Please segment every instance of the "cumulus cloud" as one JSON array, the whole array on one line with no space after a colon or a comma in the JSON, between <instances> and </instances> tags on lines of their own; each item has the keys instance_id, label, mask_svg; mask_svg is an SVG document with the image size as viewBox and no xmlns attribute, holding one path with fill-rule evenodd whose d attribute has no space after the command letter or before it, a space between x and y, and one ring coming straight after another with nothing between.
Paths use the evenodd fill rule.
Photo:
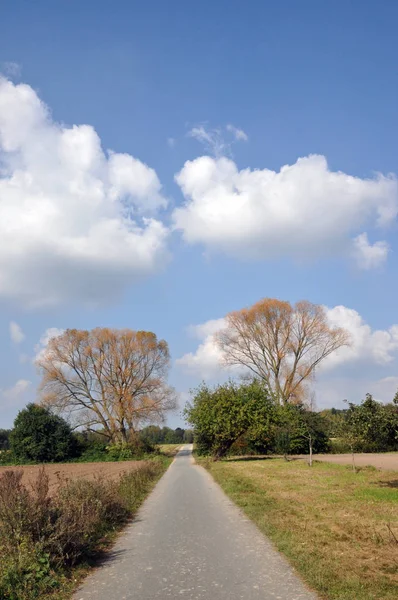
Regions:
<instances>
[{"instance_id":1,"label":"cumulus cloud","mask_svg":"<svg viewBox=\"0 0 398 600\"><path fill-rule=\"evenodd\" d=\"M374 330L368 325L357 311L343 306L337 306L330 309L326 309L329 322L332 326L343 327L349 332L351 339L351 346L342 348L335 353L329 356L323 363L323 369L328 369L349 363L359 362L364 363L371 363L379 365L386 365L394 360L394 354L398 348L398 324L394 324L389 328L385 330Z\"/></svg>"},{"instance_id":2,"label":"cumulus cloud","mask_svg":"<svg viewBox=\"0 0 398 600\"><path fill-rule=\"evenodd\" d=\"M203 156L187 162L175 178L185 197L184 205L175 209L173 215L175 229L181 231L186 242L191 244L200 243L211 249L223 252L229 255L251 259L267 259L284 256L289 256L299 259L316 258L320 256L345 255L351 253L352 237L365 226L386 226L395 219L398 209L398 189L396 176L378 174L372 179L363 179L340 172L330 171L325 156L311 155L300 159L293 165L285 165L277 172L269 169L257 170L246 169L240 170L231 158ZM377 243L364 251L373 256L371 262L376 263L385 248Z\"/></svg>"},{"instance_id":3,"label":"cumulus cloud","mask_svg":"<svg viewBox=\"0 0 398 600\"><path fill-rule=\"evenodd\" d=\"M342 348L324 360L319 368L320 374L342 371L347 366L369 365L386 366L394 360L398 347L398 323L385 330L374 330L364 320L358 312L344 306L337 306L333 308L325 308L330 326L343 327L349 332L351 339L351 346ZM214 334L225 326L225 319L215 319L189 328L189 331L199 339L200 343L195 351L188 353L177 359L176 364L185 370L200 377L215 379L223 375L223 369L222 354L215 342Z\"/></svg>"},{"instance_id":4,"label":"cumulus cloud","mask_svg":"<svg viewBox=\"0 0 398 600\"><path fill-rule=\"evenodd\" d=\"M225 326L225 319L219 319L211 320L199 325L194 325L189 327L188 332L194 337L198 338L201 342L195 352L188 353L176 360L176 365L189 372L199 375L200 377L212 379L218 375L222 366L222 354L214 342L214 334Z\"/></svg>"},{"instance_id":5,"label":"cumulus cloud","mask_svg":"<svg viewBox=\"0 0 398 600\"><path fill-rule=\"evenodd\" d=\"M386 261L389 250L388 242L382 241L376 241L373 245L369 243L367 234L366 232L359 235L353 240L354 256L359 267L366 270L381 266Z\"/></svg>"},{"instance_id":6,"label":"cumulus cloud","mask_svg":"<svg viewBox=\"0 0 398 600\"><path fill-rule=\"evenodd\" d=\"M38 344L36 344L35 349L35 353L34 362L35 362L44 356L46 351L47 346L50 340L63 334L65 330L64 329L52 327L45 330L40 339Z\"/></svg>"},{"instance_id":7,"label":"cumulus cloud","mask_svg":"<svg viewBox=\"0 0 398 600\"><path fill-rule=\"evenodd\" d=\"M11 321L9 325L9 330L11 341L15 344L19 344L25 339L25 335L20 325L13 321Z\"/></svg>"},{"instance_id":8,"label":"cumulus cloud","mask_svg":"<svg viewBox=\"0 0 398 600\"><path fill-rule=\"evenodd\" d=\"M155 170L130 155L103 151L97 132L89 125L67 127L52 120L49 110L30 86L22 84L16 85L0 77L0 239L0 296L16 300L28 305L52 305L72 300L96 303L112 300L128 285L157 270L167 256L165 245L168 232L160 220L154 218L154 212L167 205Z\"/></svg>"},{"instance_id":9,"label":"cumulus cloud","mask_svg":"<svg viewBox=\"0 0 398 600\"><path fill-rule=\"evenodd\" d=\"M11 406L18 403L24 395L27 390L31 384L31 382L24 379L20 379L12 387L7 389L1 390L1 395L6 404Z\"/></svg>"}]
</instances>

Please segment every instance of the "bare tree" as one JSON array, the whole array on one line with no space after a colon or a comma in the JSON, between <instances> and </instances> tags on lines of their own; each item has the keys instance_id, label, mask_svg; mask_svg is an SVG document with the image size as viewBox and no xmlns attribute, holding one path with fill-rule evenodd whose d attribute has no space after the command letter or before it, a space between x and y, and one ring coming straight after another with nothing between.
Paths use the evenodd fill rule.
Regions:
<instances>
[{"instance_id":1,"label":"bare tree","mask_svg":"<svg viewBox=\"0 0 398 600\"><path fill-rule=\"evenodd\" d=\"M266 298L249 308L229 313L226 318L226 327L216 334L216 342L221 350L226 364L244 366L256 376L265 381L276 399L282 404L289 402L302 403L307 394L306 384L314 377L317 366L328 356L343 346L350 345L349 333L345 329L329 326L324 308L303 300L293 306L288 302Z\"/></svg>"},{"instance_id":2,"label":"bare tree","mask_svg":"<svg viewBox=\"0 0 398 600\"><path fill-rule=\"evenodd\" d=\"M176 408L176 395L173 389L167 385L167 376L169 368L169 352L167 343L163 340L158 340L155 334L151 332L97 328L91 331L69 330L50 340L47 347L37 360L37 364L42 375L42 382L40 387L42 404L54 408L63 413L68 413L78 426L83 426L90 430L101 428L106 436L113 442L126 442L132 432L143 422L162 422L166 411Z\"/></svg>"}]
</instances>

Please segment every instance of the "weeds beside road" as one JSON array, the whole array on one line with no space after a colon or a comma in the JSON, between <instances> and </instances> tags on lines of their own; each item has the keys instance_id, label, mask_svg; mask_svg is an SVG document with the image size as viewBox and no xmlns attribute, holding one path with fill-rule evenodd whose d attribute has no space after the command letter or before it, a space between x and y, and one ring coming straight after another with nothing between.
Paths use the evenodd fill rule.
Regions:
<instances>
[{"instance_id":1,"label":"weeds beside road","mask_svg":"<svg viewBox=\"0 0 398 600\"><path fill-rule=\"evenodd\" d=\"M154 484L170 463L170 458L158 457L150 461L143 461L140 466L120 475L117 481L98 476L94 479L61 479L56 491L50 494L49 479L44 468L40 470L35 481L29 485L22 482L22 471L17 468L5 470L0 477L0 600L61 599L74 588L77 580L87 566L110 541L115 532L119 530L135 512Z\"/></svg>"},{"instance_id":2,"label":"weeds beside road","mask_svg":"<svg viewBox=\"0 0 398 600\"><path fill-rule=\"evenodd\" d=\"M317 463L311 468L301 461L286 462L282 459L269 459L260 460L231 460L219 462L200 460L230 497L273 541L278 549L285 554L307 583L324 598L330 600L396 600L398 583L398 482L397 473L392 471L377 471L373 468L362 468L356 474L347 466Z\"/></svg>"},{"instance_id":3,"label":"weeds beside road","mask_svg":"<svg viewBox=\"0 0 398 600\"><path fill-rule=\"evenodd\" d=\"M158 447L159 451L164 454L170 457L175 456L182 447L182 444L160 444Z\"/></svg>"}]
</instances>

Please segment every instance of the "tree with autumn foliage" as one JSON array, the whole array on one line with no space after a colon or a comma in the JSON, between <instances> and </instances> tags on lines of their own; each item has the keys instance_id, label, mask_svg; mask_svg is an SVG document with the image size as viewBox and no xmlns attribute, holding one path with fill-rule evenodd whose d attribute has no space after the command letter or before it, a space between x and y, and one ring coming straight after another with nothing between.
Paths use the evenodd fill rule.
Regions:
<instances>
[{"instance_id":1,"label":"tree with autumn foliage","mask_svg":"<svg viewBox=\"0 0 398 600\"><path fill-rule=\"evenodd\" d=\"M90 331L68 330L51 340L36 362L42 375L41 389L41 404L69 416L77 426L83 426L88 430L101 430L112 443L125 443L142 423L163 421L165 412L176 408L176 393L167 383L170 359L168 346L165 340L158 340L155 333L125 329L120 330L97 328Z\"/></svg>"},{"instance_id":2,"label":"tree with autumn foliage","mask_svg":"<svg viewBox=\"0 0 398 600\"><path fill-rule=\"evenodd\" d=\"M307 384L314 376L316 369L322 361L341 347L349 345L350 341L348 332L342 328L330 326L324 307L305 301L301 301L292 306L289 302L268 298L264 298L251 307L229 313L226 318L226 326L216 334L216 342L222 353L226 364L242 366L265 382L275 399L282 405L289 403L302 404L308 396Z\"/></svg>"}]
</instances>

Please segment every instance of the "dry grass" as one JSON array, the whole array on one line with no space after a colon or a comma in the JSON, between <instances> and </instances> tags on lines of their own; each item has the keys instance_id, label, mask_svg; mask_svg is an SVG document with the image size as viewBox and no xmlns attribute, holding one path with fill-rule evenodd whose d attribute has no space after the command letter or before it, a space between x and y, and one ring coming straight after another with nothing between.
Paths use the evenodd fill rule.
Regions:
<instances>
[{"instance_id":1,"label":"dry grass","mask_svg":"<svg viewBox=\"0 0 398 600\"><path fill-rule=\"evenodd\" d=\"M50 478L44 467L39 470L35 479L26 484L23 480L24 470L5 470L0 477L0 600L60 599L73 588L76 579L81 573L81 565L94 559L115 533L134 513L144 498L170 462L166 457L159 457L155 460L142 462L140 466L135 465L131 470L120 474L117 480L99 475L93 479L61 479L56 489L50 489Z\"/></svg>"},{"instance_id":2,"label":"dry grass","mask_svg":"<svg viewBox=\"0 0 398 600\"><path fill-rule=\"evenodd\" d=\"M362 468L356 475L346 466L316 463L312 469L300 461L287 462L281 459L246 461L207 462L206 466L227 493L247 514L290 560L310 586L318 591L322 598L333 600L396 600L398 587L398 480L396 472L379 472L372 468Z\"/></svg>"},{"instance_id":3,"label":"dry grass","mask_svg":"<svg viewBox=\"0 0 398 600\"><path fill-rule=\"evenodd\" d=\"M183 444L162 444L158 446L158 447L161 453L165 454L167 456L174 456L181 449L182 445Z\"/></svg>"}]
</instances>

